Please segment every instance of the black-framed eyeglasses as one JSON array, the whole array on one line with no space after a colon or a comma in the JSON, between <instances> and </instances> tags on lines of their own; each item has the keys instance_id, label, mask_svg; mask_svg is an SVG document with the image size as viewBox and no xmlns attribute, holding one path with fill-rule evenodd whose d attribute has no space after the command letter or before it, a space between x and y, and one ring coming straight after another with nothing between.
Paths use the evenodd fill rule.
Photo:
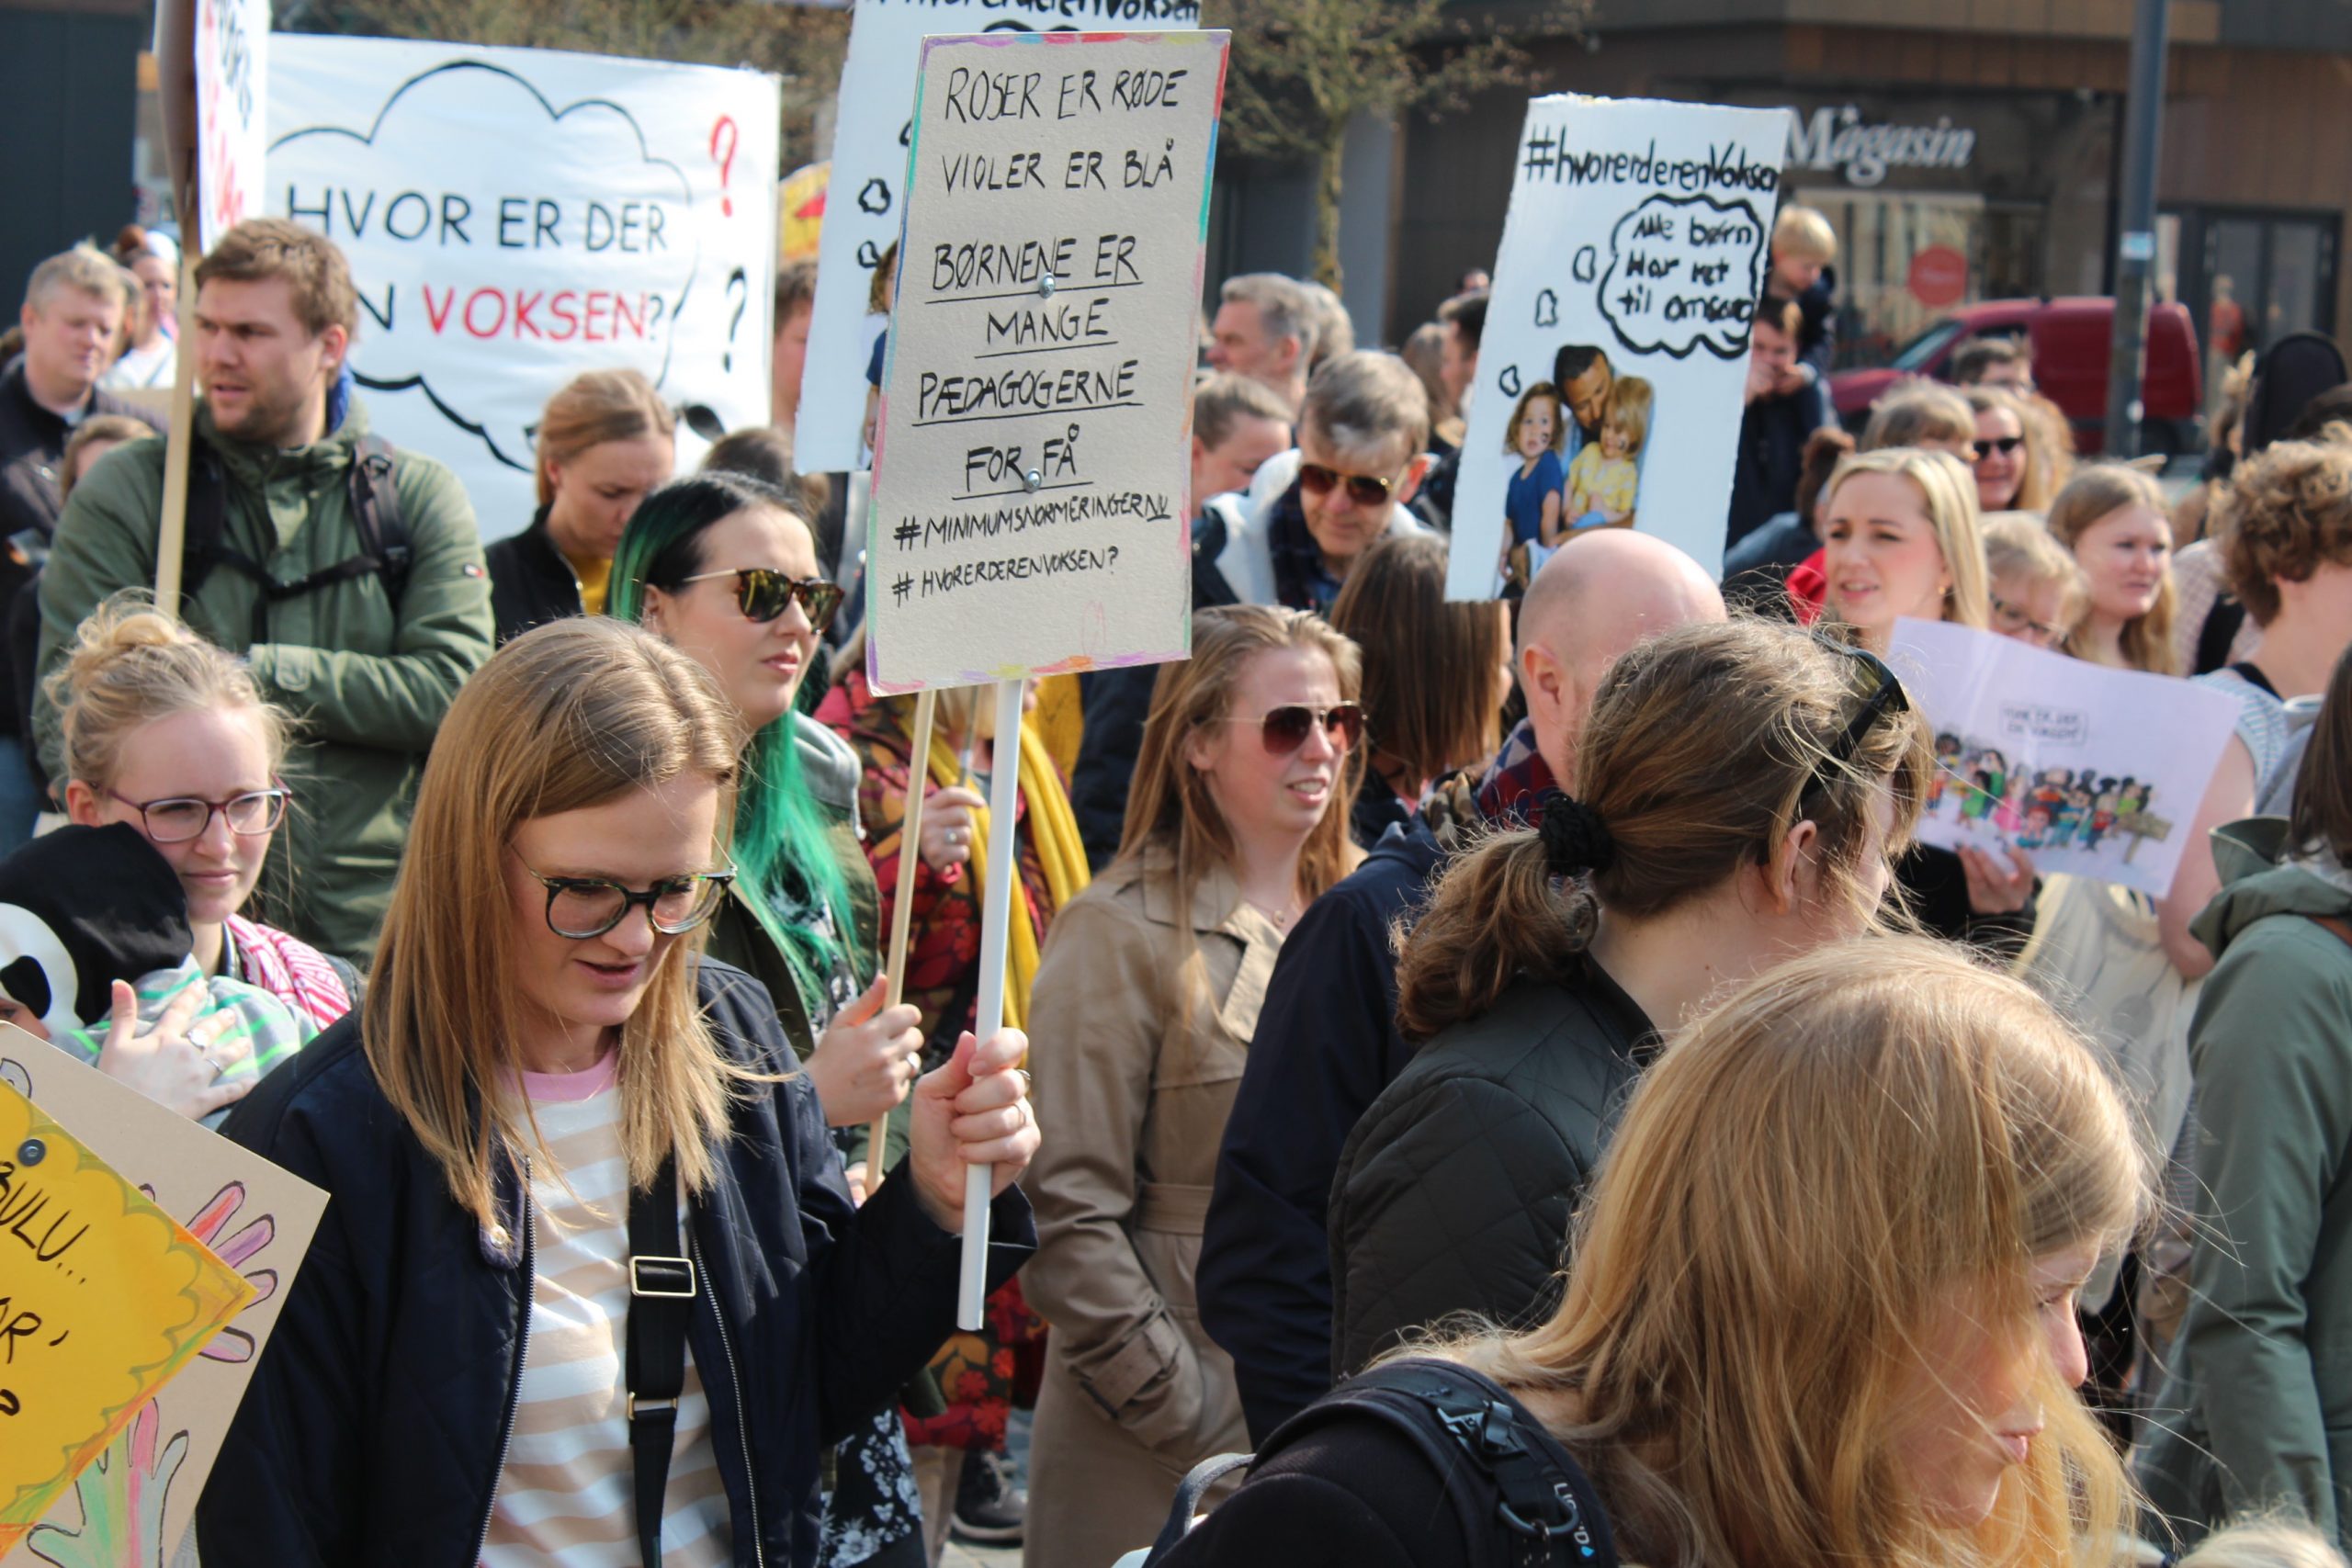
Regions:
<instances>
[{"instance_id":1,"label":"black-framed eyeglasses","mask_svg":"<svg viewBox=\"0 0 2352 1568\"><path fill-rule=\"evenodd\" d=\"M1363 737L1363 711L1360 704L1344 703L1321 710L1303 705L1283 705L1271 709L1260 719L1230 716L1220 722L1259 725L1261 743L1268 755L1285 756L1301 749L1317 728L1322 728L1335 749L1343 752L1354 747Z\"/></svg>"},{"instance_id":2,"label":"black-framed eyeglasses","mask_svg":"<svg viewBox=\"0 0 2352 1568\"><path fill-rule=\"evenodd\" d=\"M523 863L517 855L517 863L547 889L546 922L553 934L574 941L599 937L619 926L632 908L644 907L655 932L675 936L692 930L710 917L736 874L734 867L666 878L638 891L608 878L548 876Z\"/></svg>"},{"instance_id":3,"label":"black-framed eyeglasses","mask_svg":"<svg viewBox=\"0 0 2352 1568\"><path fill-rule=\"evenodd\" d=\"M1366 475L1343 473L1320 464L1302 461L1297 477L1304 491L1318 496L1326 494L1337 486L1344 484L1349 498L1354 504L1368 508L1383 505L1389 502L1396 484L1393 479Z\"/></svg>"},{"instance_id":4,"label":"black-framed eyeglasses","mask_svg":"<svg viewBox=\"0 0 2352 1568\"><path fill-rule=\"evenodd\" d=\"M1833 770L1841 770L1849 764L1861 744L1884 715L1910 711L1909 696L1894 671L1877 655L1860 646L1831 644L1853 662L1854 688L1862 700L1851 719L1818 761L1801 799L1827 785Z\"/></svg>"},{"instance_id":5,"label":"black-framed eyeglasses","mask_svg":"<svg viewBox=\"0 0 2352 1568\"><path fill-rule=\"evenodd\" d=\"M2065 627L2034 619L2027 607L2014 604L1997 595L1992 595L1989 600L1996 631L2018 638L2030 637L2036 646L2052 647L2064 637Z\"/></svg>"},{"instance_id":6,"label":"black-framed eyeglasses","mask_svg":"<svg viewBox=\"0 0 2352 1568\"><path fill-rule=\"evenodd\" d=\"M821 634L829 627L844 598L844 589L821 578L794 579L772 568L747 568L701 573L680 580L680 586L698 581L730 577L735 578L738 607L748 619L761 623L773 622L786 613L794 602L799 602L813 631Z\"/></svg>"},{"instance_id":7,"label":"black-framed eyeglasses","mask_svg":"<svg viewBox=\"0 0 2352 1568\"><path fill-rule=\"evenodd\" d=\"M195 840L207 831L215 814L224 817L233 833L253 838L272 832L281 824L292 792L280 784L264 790L245 792L218 802L197 797L165 797L144 802L134 801L109 788L105 793L111 798L140 812L146 835L154 843L175 843Z\"/></svg>"},{"instance_id":8,"label":"black-framed eyeglasses","mask_svg":"<svg viewBox=\"0 0 2352 1568\"><path fill-rule=\"evenodd\" d=\"M1996 452L2007 457L2015 453L2023 446L2024 436L2018 435L1974 440L1972 444L1974 460L1981 463Z\"/></svg>"}]
</instances>

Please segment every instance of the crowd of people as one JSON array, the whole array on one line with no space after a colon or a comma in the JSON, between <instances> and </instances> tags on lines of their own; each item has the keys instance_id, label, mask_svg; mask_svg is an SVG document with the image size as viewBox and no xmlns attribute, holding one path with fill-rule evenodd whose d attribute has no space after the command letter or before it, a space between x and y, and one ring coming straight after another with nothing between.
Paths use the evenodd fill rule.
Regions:
<instances>
[{"instance_id":1,"label":"crowd of people","mask_svg":"<svg viewBox=\"0 0 2352 1568\"><path fill-rule=\"evenodd\" d=\"M1828 406L1837 235L1819 213L1788 209L1756 313L1720 578L1641 525L1614 470L1645 438L1646 382L1570 362L1512 409L1514 572L1500 602L1446 602L1453 501L1487 315L1481 275L1395 352L1362 347L1331 291L1270 273L1227 279L1205 321L1190 423L1193 620L1188 660L1033 682L1015 736L969 691L943 693L921 756L913 702L868 684L846 479L793 466L813 271L778 276L774 424L734 432L680 475L673 411L646 377L615 367L548 389L530 518L481 520L447 467L373 434L349 367L357 301L335 245L284 220L243 223L195 264L191 341L178 341L172 242L135 231L40 265L0 384L8 702L0 714L0 1015L332 1195L197 1512L209 1563L936 1564L951 1532L1052 1568L1153 1562L2329 1565L2352 1529L2352 1201L2338 1190L2352 1119L2352 389L2318 342L2293 339L2233 373L2197 482L2167 490L2147 464L2084 460L2015 339L1965 344L1953 385L1900 382L1849 433ZM1945 621L2228 694L2238 717L2162 898L1916 839L1951 766L1887 657L1901 618ZM114 389L166 386L185 355L198 386L178 601L154 604L166 442ZM967 1168L994 1172L984 1326L953 1325ZM1008 929L985 926L992 779L1017 768ZM974 1037L989 945L1003 944L1004 1027Z\"/></svg>"}]
</instances>

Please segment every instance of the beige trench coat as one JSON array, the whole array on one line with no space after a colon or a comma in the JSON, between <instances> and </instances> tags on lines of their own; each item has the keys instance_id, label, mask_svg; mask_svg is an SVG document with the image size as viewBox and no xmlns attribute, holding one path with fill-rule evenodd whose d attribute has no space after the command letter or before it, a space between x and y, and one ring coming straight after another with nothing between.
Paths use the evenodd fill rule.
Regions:
<instances>
[{"instance_id":1,"label":"beige trench coat","mask_svg":"<svg viewBox=\"0 0 2352 1568\"><path fill-rule=\"evenodd\" d=\"M1153 1541L1182 1475L1204 1456L1248 1448L1231 1361L1202 1331L1193 1293L1203 1224L1223 1133L1282 938L1221 867L1204 878L1181 927L1170 860L1117 865L1057 915L1033 989L1031 1071L1044 1147L1023 1183L1035 1209L1040 1247L1022 1276L1027 1298L1052 1325L1034 1429L1025 1568L1107 1568L1123 1552ZM1182 1006L1185 925L1198 942L1199 1006Z\"/></svg>"}]
</instances>

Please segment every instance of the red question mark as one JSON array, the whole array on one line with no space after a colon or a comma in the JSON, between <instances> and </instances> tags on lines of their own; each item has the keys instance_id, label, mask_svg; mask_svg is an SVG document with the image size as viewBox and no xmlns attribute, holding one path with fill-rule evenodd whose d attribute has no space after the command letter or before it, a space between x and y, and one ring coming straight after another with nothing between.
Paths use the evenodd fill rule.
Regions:
<instances>
[{"instance_id":1,"label":"red question mark","mask_svg":"<svg viewBox=\"0 0 2352 1568\"><path fill-rule=\"evenodd\" d=\"M732 197L725 194L739 141L738 127L730 116L722 115L714 124L710 138L709 153L719 164L722 193L722 215L732 217ZM725 144L723 152L720 145L723 139Z\"/></svg>"}]
</instances>

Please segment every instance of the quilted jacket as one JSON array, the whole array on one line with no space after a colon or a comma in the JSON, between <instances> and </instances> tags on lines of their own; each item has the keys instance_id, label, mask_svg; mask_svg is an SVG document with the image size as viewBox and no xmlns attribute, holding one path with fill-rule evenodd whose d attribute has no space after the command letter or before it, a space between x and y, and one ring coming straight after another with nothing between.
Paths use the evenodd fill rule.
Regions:
<instances>
[{"instance_id":1,"label":"quilted jacket","mask_svg":"<svg viewBox=\"0 0 2352 1568\"><path fill-rule=\"evenodd\" d=\"M1657 1050L1657 1034L1636 1004L1594 964L1588 979L1573 987L1530 980L1518 981L1487 1012L1431 1039L1360 1121L1343 1149L1333 1188L1329 1228L1333 1287L1333 1372L1343 1379L1396 1344L1407 1332L1464 1310L1517 1327L1539 1321L1555 1305L1569 1219L1636 1077Z\"/></svg>"}]
</instances>

